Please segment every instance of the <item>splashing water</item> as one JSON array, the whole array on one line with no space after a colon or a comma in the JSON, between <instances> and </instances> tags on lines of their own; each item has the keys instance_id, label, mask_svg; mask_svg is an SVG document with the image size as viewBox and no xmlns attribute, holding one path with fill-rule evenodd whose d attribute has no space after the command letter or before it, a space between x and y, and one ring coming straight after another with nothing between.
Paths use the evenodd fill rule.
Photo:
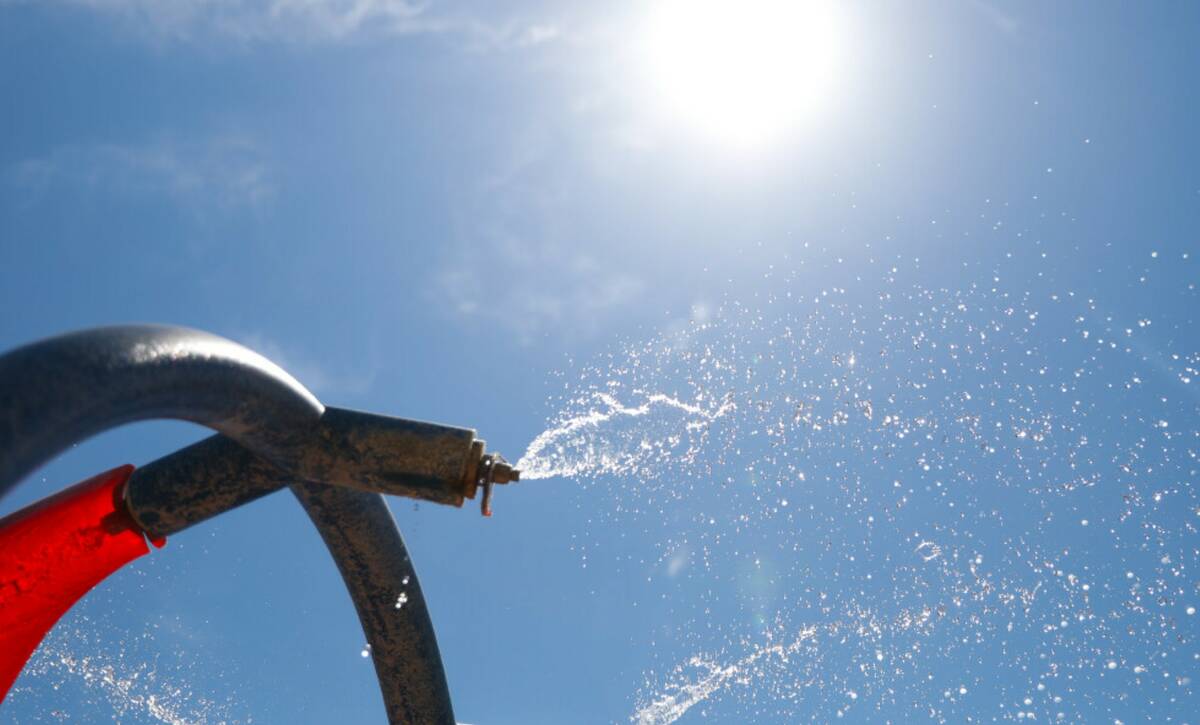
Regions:
<instances>
[{"instance_id":1,"label":"splashing water","mask_svg":"<svg viewBox=\"0 0 1200 725\"><path fill-rule=\"evenodd\" d=\"M128 637L120 650L113 652L105 646L121 639L106 631L106 626L82 615L73 615L71 624L65 627L61 624L52 631L35 652L9 696L11 702L27 695L36 696L37 689L21 683L28 678L52 681L51 689L60 694L73 688L82 690L85 712L75 716L85 721L93 721L106 711L113 720L151 721L172 725L203 725L238 722L229 715L230 707L196 693L184 681L188 678L162 674L153 659L126 651L125 647L135 644ZM68 710L59 708L46 713L50 720L57 721L73 718ZM143 635L136 644L153 645L151 636Z\"/></svg>"},{"instance_id":2,"label":"splashing water","mask_svg":"<svg viewBox=\"0 0 1200 725\"><path fill-rule=\"evenodd\" d=\"M919 262L877 263L875 275L826 262L815 289L793 275L769 276L749 301L728 299L712 314L584 367L519 465L533 477L572 476L589 523L575 547L598 576L644 571L646 585L612 607L644 641L647 660L685 663L644 678L630 720L664 724L695 712L718 721L788 722L837 720L855 709L865 720L1131 721L1147 710L1185 720L1197 705L1191 677L1200 658L1196 537L1200 531L1198 399L1195 267L1083 282L1038 251L960 273L954 286L921 284ZM614 546L614 529L630 544Z\"/></svg>"},{"instance_id":3,"label":"splashing water","mask_svg":"<svg viewBox=\"0 0 1200 725\"><path fill-rule=\"evenodd\" d=\"M683 684L674 684L650 702L639 707L631 719L640 725L664 725L675 721L696 705L736 681L748 682L762 666L761 660L768 659L785 662L800 651L804 645L815 637L816 629L811 627L803 630L790 644L776 644L760 647L734 664L722 666L711 660L696 656L689 659L686 665L676 669L675 676L683 680ZM687 676L692 670L699 673L693 680Z\"/></svg>"},{"instance_id":4,"label":"splashing water","mask_svg":"<svg viewBox=\"0 0 1200 725\"><path fill-rule=\"evenodd\" d=\"M708 427L735 407L728 398L710 410L705 408L703 398L692 405L661 393L634 392L643 400L636 406L622 405L611 393L590 391L577 400L571 410L563 412L552 426L534 439L516 466L526 479L591 475L642 470L674 456L681 445L685 448L681 458L686 459L699 450ZM664 429L672 432L664 437L657 434Z\"/></svg>"}]
</instances>

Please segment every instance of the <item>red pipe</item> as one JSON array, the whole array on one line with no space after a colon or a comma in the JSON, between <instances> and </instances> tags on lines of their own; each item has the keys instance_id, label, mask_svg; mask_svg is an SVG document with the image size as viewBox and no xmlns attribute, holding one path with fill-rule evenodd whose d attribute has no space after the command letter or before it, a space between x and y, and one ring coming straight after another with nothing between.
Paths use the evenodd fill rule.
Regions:
<instances>
[{"instance_id":1,"label":"red pipe","mask_svg":"<svg viewBox=\"0 0 1200 725\"><path fill-rule=\"evenodd\" d=\"M135 467L126 465L98 475L0 520L0 702L4 699L30 656L57 621L86 593L123 565L149 552L146 539L127 512L122 500L124 485Z\"/></svg>"}]
</instances>

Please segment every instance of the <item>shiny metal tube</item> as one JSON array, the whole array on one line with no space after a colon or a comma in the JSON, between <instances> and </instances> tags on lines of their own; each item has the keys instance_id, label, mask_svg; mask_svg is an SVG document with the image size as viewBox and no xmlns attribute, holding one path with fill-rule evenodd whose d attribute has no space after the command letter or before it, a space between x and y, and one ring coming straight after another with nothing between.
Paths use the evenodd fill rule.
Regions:
<instances>
[{"instance_id":1,"label":"shiny metal tube","mask_svg":"<svg viewBox=\"0 0 1200 725\"><path fill-rule=\"evenodd\" d=\"M268 460L284 463L324 412L324 406L289 374L258 354L222 337L186 328L151 325L132 325L100 328L71 333L29 344L0 356L0 498L27 475L72 444L115 426L139 420L169 418L194 422L223 433Z\"/></svg>"}]
</instances>

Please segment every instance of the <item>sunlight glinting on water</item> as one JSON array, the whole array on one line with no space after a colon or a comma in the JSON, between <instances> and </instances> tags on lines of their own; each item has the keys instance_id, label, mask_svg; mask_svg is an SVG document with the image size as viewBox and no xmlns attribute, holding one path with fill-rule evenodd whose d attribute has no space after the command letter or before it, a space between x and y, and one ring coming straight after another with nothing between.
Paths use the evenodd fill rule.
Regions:
<instances>
[{"instance_id":1,"label":"sunlight glinting on water","mask_svg":"<svg viewBox=\"0 0 1200 725\"><path fill-rule=\"evenodd\" d=\"M194 672L161 666L143 650L155 650L155 640L149 630L131 637L126 633L114 633L109 626L81 614L70 614L44 640L27 665L23 677L51 681L53 691L80 691L89 710L74 713L64 710L52 710L45 713L45 723L79 719L90 721L104 713L113 720L153 721L167 725L209 725L242 721L231 717L229 705L204 696L193 689ZM27 692L19 681L9 697L19 701ZM109 641L124 642L118 650L104 645Z\"/></svg>"},{"instance_id":2,"label":"sunlight glinting on water","mask_svg":"<svg viewBox=\"0 0 1200 725\"><path fill-rule=\"evenodd\" d=\"M625 348L602 363L582 369L520 464L535 477L575 477L590 521L577 546L585 567L603 553L618 567L647 572L645 600L666 599L674 626L653 648L662 674L647 673L631 721L668 724L694 708L715 707L713 718L783 716L803 710L819 721L919 702L912 714L946 723L999 711L1002 719L1075 720L1078 689L1113 693L1104 706L1118 718L1128 709L1128 686L1147 699L1191 692L1191 678L1177 664L1200 657L1194 646L1196 591L1180 576L1197 561L1193 545L1200 504L1188 481L1195 475L1198 441L1193 383L1200 362L1195 335L1180 330L1165 349L1148 335L1155 321L1036 276L987 271L953 285L923 286L916 265L884 265L875 280L861 276L854 286L802 289L787 275L772 277L750 302L728 299L712 318ZM651 537L654 551L615 553L605 534L615 530ZM717 631L707 623L717 609L746 625ZM1113 677L1121 687L1094 688Z\"/></svg>"}]
</instances>

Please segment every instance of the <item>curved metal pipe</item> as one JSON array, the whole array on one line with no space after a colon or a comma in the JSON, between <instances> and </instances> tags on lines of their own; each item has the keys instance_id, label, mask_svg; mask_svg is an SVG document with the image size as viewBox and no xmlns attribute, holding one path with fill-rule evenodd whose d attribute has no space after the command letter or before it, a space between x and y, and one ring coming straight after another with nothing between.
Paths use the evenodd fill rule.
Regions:
<instances>
[{"instance_id":1,"label":"curved metal pipe","mask_svg":"<svg viewBox=\"0 0 1200 725\"><path fill-rule=\"evenodd\" d=\"M325 407L295 379L262 356L224 338L188 328L151 325L132 325L99 328L70 333L29 344L0 357L0 498L29 473L71 445L107 429L138 420L169 418L194 422L219 431L267 459L280 462L288 459L288 451L322 416Z\"/></svg>"},{"instance_id":2,"label":"curved metal pipe","mask_svg":"<svg viewBox=\"0 0 1200 725\"><path fill-rule=\"evenodd\" d=\"M143 325L99 328L42 340L0 356L0 497L33 470L75 442L124 423L155 418L175 418L205 425L224 433L227 453L262 474L282 462L276 482L282 482L288 464L313 440L312 431L326 409L310 392L270 361L226 339L187 328ZM433 627L407 551L383 495L304 482L292 488L332 554L354 603L373 655L390 723L455 723ZM234 476L239 467L231 462L226 468Z\"/></svg>"},{"instance_id":3,"label":"curved metal pipe","mask_svg":"<svg viewBox=\"0 0 1200 725\"><path fill-rule=\"evenodd\" d=\"M224 436L215 435L135 469L126 489L126 503L133 518L149 536L166 538L289 485L320 533L343 578L352 599L372 655L389 722L453 724L455 720L433 624L403 539L382 494L310 482L298 482L295 475L258 457Z\"/></svg>"},{"instance_id":4,"label":"curved metal pipe","mask_svg":"<svg viewBox=\"0 0 1200 725\"><path fill-rule=\"evenodd\" d=\"M317 527L346 584L368 641L390 724L456 725L452 704L433 624L418 579L401 535L383 495L316 484L296 484L291 489Z\"/></svg>"},{"instance_id":5,"label":"curved metal pipe","mask_svg":"<svg viewBox=\"0 0 1200 725\"><path fill-rule=\"evenodd\" d=\"M485 445L472 430L330 407L295 451L295 459L284 466L275 465L222 434L214 435L137 468L125 489L127 507L140 527L153 538L164 537L286 486L304 482L432 501L443 505L460 506L478 490Z\"/></svg>"}]
</instances>

